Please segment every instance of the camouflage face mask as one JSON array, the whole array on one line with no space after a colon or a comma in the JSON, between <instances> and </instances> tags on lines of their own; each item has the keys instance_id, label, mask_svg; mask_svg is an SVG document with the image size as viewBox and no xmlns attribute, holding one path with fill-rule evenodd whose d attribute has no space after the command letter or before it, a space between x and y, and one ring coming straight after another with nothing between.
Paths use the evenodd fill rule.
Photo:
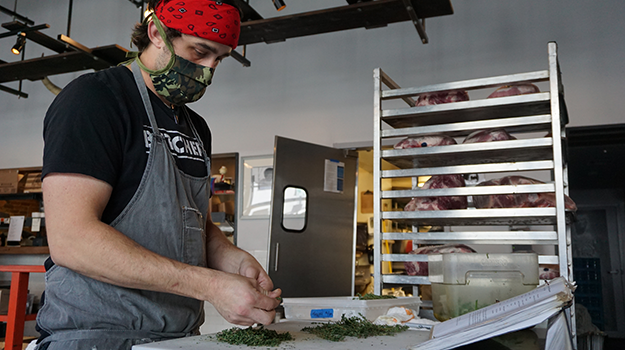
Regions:
<instances>
[{"instance_id":1,"label":"camouflage face mask","mask_svg":"<svg viewBox=\"0 0 625 350\"><path fill-rule=\"evenodd\" d=\"M157 93L169 102L177 106L196 101L200 99L204 94L207 86L211 84L214 68L207 67L196 64L174 54L173 47L169 41L165 39L166 44L171 54L170 62L163 69L157 70L151 70L144 66L138 56L136 59L139 66L145 71L149 73L154 86ZM162 37L166 38L165 33L158 19L154 18L155 23L158 30Z\"/></svg>"},{"instance_id":2,"label":"camouflage face mask","mask_svg":"<svg viewBox=\"0 0 625 350\"><path fill-rule=\"evenodd\" d=\"M176 55L173 66L167 72L159 74L150 74L154 86L157 93L174 105L181 105L199 100L204 94L208 85L210 85L214 69L202 66L186 60Z\"/></svg>"}]
</instances>

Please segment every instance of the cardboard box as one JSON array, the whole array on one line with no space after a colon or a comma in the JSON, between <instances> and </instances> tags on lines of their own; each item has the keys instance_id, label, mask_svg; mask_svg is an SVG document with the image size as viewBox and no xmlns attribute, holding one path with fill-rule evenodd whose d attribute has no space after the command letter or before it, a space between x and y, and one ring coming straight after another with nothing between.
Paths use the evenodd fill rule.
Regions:
<instances>
[{"instance_id":1,"label":"cardboard box","mask_svg":"<svg viewBox=\"0 0 625 350\"><path fill-rule=\"evenodd\" d=\"M24 193L38 193L42 192L41 173L42 172L33 172L27 174L25 183L24 188Z\"/></svg>"},{"instance_id":2,"label":"cardboard box","mask_svg":"<svg viewBox=\"0 0 625 350\"><path fill-rule=\"evenodd\" d=\"M234 215L235 205L234 200L231 200L224 202L223 210L226 214L230 215Z\"/></svg>"},{"instance_id":3,"label":"cardboard box","mask_svg":"<svg viewBox=\"0 0 625 350\"><path fill-rule=\"evenodd\" d=\"M17 169L4 169L0 171L0 194L17 193L18 186L19 170Z\"/></svg>"}]
</instances>

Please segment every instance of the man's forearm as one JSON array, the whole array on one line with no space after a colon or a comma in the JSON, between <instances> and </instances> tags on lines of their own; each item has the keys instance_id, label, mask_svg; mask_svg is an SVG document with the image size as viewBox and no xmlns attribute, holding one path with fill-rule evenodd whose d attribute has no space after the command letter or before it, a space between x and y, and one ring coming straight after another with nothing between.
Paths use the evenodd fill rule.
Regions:
<instances>
[{"instance_id":1,"label":"man's forearm","mask_svg":"<svg viewBox=\"0 0 625 350\"><path fill-rule=\"evenodd\" d=\"M188 265L159 255L141 246L110 226L100 222L94 222L88 224L64 228L63 238L51 240L50 250L53 261L57 264L94 279L123 287L150 290L171 293L191 297L198 298L198 286L194 286L194 281L201 279L196 275L201 275L203 281L215 277L212 271Z\"/></svg>"},{"instance_id":2,"label":"man's forearm","mask_svg":"<svg viewBox=\"0 0 625 350\"><path fill-rule=\"evenodd\" d=\"M46 216L47 233L51 257L55 263L97 280L125 287L173 293L196 298L203 297L206 292L206 285L202 286L201 282L211 282L219 273L215 271L187 265L167 258L144 248L120 232L100 220L101 214L110 198L111 186L104 182L84 175L68 174L50 174L43 179L43 187Z\"/></svg>"},{"instance_id":3,"label":"man's forearm","mask_svg":"<svg viewBox=\"0 0 625 350\"><path fill-rule=\"evenodd\" d=\"M248 254L233 244L231 242L215 224L209 220L206 225L207 242L206 246L207 252L207 267L230 273L238 274L242 259L246 258Z\"/></svg>"}]
</instances>

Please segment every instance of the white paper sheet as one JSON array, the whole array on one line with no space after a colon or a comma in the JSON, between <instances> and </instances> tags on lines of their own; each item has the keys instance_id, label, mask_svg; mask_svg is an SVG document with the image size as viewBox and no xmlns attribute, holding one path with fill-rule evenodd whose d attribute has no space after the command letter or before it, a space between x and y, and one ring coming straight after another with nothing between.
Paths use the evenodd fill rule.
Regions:
<instances>
[{"instance_id":1,"label":"white paper sheet","mask_svg":"<svg viewBox=\"0 0 625 350\"><path fill-rule=\"evenodd\" d=\"M11 216L7 238L7 242L20 242L24 225L25 216Z\"/></svg>"}]
</instances>

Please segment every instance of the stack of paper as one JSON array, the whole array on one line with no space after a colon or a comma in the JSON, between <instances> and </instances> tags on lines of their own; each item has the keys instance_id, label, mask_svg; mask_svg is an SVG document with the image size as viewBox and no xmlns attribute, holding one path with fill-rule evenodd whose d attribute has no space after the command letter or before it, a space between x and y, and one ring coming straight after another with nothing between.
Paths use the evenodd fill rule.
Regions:
<instances>
[{"instance_id":1,"label":"stack of paper","mask_svg":"<svg viewBox=\"0 0 625 350\"><path fill-rule=\"evenodd\" d=\"M572 346L571 334L570 329L562 310L572 302L575 287L569 283L561 276L548 283L529 292L449 320L434 326L431 332L430 340L411 347L410 349L426 350L449 349L469 344L511 332L534 326L554 317L546 336L546 343L554 347L544 347L548 349L567 349Z\"/></svg>"}]
</instances>

